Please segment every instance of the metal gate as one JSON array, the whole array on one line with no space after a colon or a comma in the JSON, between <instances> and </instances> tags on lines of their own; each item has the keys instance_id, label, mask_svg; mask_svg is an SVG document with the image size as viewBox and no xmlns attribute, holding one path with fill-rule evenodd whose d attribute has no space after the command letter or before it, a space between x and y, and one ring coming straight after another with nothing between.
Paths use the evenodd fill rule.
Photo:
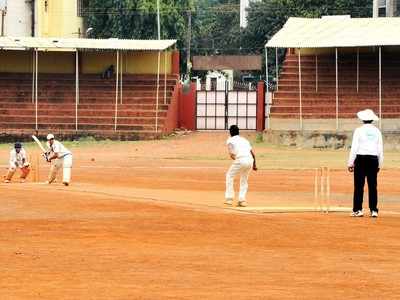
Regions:
<instances>
[{"instance_id":1,"label":"metal gate","mask_svg":"<svg viewBox=\"0 0 400 300\"><path fill-rule=\"evenodd\" d=\"M196 102L196 122L197 130L226 130L232 125L238 125L240 129L249 130L256 130L257 93L257 91L243 90L229 90L227 89L220 91L213 91L201 90L197 91Z\"/></svg>"}]
</instances>

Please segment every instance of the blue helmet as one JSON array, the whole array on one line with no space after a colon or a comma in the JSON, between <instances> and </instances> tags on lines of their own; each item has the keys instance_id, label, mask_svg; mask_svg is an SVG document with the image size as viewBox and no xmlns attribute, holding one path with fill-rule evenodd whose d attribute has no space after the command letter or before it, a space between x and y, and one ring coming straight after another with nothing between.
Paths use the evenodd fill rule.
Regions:
<instances>
[{"instance_id":1,"label":"blue helmet","mask_svg":"<svg viewBox=\"0 0 400 300\"><path fill-rule=\"evenodd\" d=\"M14 146L15 149L21 149L22 148L22 144L20 142L16 142Z\"/></svg>"}]
</instances>

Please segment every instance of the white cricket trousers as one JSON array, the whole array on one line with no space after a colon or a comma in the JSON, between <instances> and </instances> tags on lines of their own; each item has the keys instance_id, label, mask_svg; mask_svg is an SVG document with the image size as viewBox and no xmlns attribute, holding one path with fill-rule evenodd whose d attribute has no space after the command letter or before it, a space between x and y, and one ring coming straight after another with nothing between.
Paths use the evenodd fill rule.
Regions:
<instances>
[{"instance_id":1,"label":"white cricket trousers","mask_svg":"<svg viewBox=\"0 0 400 300\"><path fill-rule=\"evenodd\" d=\"M246 201L246 196L248 188L248 177L253 165L254 161L252 157L241 157L243 158L238 158L234 161L226 174L226 188L225 199L234 199L235 194L234 189L234 179L237 174L240 174L240 182L239 201Z\"/></svg>"},{"instance_id":2,"label":"white cricket trousers","mask_svg":"<svg viewBox=\"0 0 400 300\"><path fill-rule=\"evenodd\" d=\"M64 157L56 159L56 161L52 168L54 168L51 173L51 177L49 181L52 182L55 178L57 174L59 169L63 168L63 183L70 183L71 177L72 160L72 156L70 153L69 155L65 155Z\"/></svg>"}]
</instances>

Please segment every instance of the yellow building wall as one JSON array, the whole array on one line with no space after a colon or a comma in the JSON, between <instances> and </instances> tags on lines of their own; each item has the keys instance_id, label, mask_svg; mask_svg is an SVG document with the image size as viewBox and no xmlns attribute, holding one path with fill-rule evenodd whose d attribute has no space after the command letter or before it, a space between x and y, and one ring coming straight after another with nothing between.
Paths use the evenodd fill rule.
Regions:
<instances>
[{"instance_id":1,"label":"yellow building wall","mask_svg":"<svg viewBox=\"0 0 400 300\"><path fill-rule=\"evenodd\" d=\"M0 73L28 73L32 72L33 68L33 52L27 51L6 51L2 50L0 53Z\"/></svg>"},{"instance_id":2,"label":"yellow building wall","mask_svg":"<svg viewBox=\"0 0 400 300\"><path fill-rule=\"evenodd\" d=\"M75 62L75 52L47 51L41 51L38 57L38 72L40 73L74 74L76 69ZM125 74L157 74L157 64L158 56L157 52L121 52L120 57L122 59L121 64L122 69ZM32 72L33 58L33 52L29 51L10 51L0 50L0 72L17 73L28 73ZM79 52L80 66L80 72L84 74L100 74L111 65L116 66L116 53L105 51L103 52ZM165 69L169 75L172 69L172 52L166 52L166 55L162 52L160 56L160 73L164 75Z\"/></svg>"},{"instance_id":3,"label":"yellow building wall","mask_svg":"<svg viewBox=\"0 0 400 300\"><path fill-rule=\"evenodd\" d=\"M157 72L158 52L142 52L120 52L120 61L122 65L122 69L125 74L156 74ZM116 52L80 52L81 68L81 72L84 74L100 74L112 64L116 69ZM162 52L160 56L160 73L164 74L166 69L167 74L171 74L172 64L172 52L166 52L166 55Z\"/></svg>"},{"instance_id":4,"label":"yellow building wall","mask_svg":"<svg viewBox=\"0 0 400 300\"><path fill-rule=\"evenodd\" d=\"M75 66L75 52L62 52L56 51L58 52L39 52L38 63L38 72L41 73L69 74L75 74L76 67Z\"/></svg>"},{"instance_id":5,"label":"yellow building wall","mask_svg":"<svg viewBox=\"0 0 400 300\"><path fill-rule=\"evenodd\" d=\"M46 0L36 0L36 21L37 23L36 36L41 37L80 37L78 32L84 33L84 29L83 18L77 16L77 0L47 0L47 8L45 4Z\"/></svg>"}]
</instances>

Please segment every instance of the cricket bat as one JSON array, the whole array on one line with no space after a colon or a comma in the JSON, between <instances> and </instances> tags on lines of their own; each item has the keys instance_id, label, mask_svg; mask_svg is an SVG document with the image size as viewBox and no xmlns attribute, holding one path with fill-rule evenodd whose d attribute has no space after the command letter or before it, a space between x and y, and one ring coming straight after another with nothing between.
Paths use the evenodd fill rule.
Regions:
<instances>
[{"instance_id":1,"label":"cricket bat","mask_svg":"<svg viewBox=\"0 0 400 300\"><path fill-rule=\"evenodd\" d=\"M42 151L44 153L46 153L46 150L45 149L39 140L35 135L32 135L33 140L35 141Z\"/></svg>"}]
</instances>

